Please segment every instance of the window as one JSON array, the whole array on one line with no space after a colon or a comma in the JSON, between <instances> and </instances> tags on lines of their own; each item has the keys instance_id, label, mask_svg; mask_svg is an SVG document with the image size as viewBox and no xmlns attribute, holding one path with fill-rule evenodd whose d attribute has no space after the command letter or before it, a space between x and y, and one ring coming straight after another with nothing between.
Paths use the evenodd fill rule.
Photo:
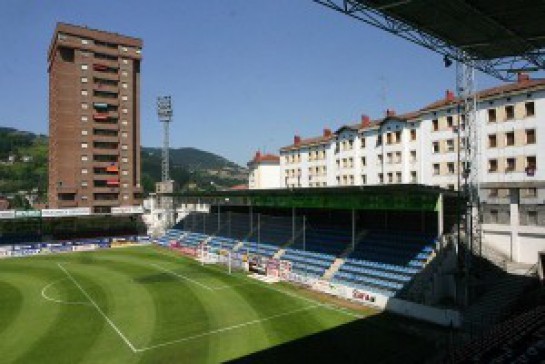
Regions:
<instances>
[{"instance_id":1,"label":"window","mask_svg":"<svg viewBox=\"0 0 545 364\"><path fill-rule=\"evenodd\" d=\"M81 43L84 44L88 44L91 42L89 40L85 39L81 39Z\"/></svg>"},{"instance_id":2,"label":"window","mask_svg":"<svg viewBox=\"0 0 545 364\"><path fill-rule=\"evenodd\" d=\"M123 138L127 138L128 137L128 133L126 132L122 132L122 136Z\"/></svg>"},{"instance_id":3,"label":"window","mask_svg":"<svg viewBox=\"0 0 545 364\"><path fill-rule=\"evenodd\" d=\"M383 156L384 155L380 154L376 157L378 157L378 161L377 164L382 164L383 162Z\"/></svg>"},{"instance_id":4,"label":"window","mask_svg":"<svg viewBox=\"0 0 545 364\"><path fill-rule=\"evenodd\" d=\"M447 151L449 152L453 152L454 150L454 141L453 139L449 139L445 142L447 142Z\"/></svg>"},{"instance_id":5,"label":"window","mask_svg":"<svg viewBox=\"0 0 545 364\"><path fill-rule=\"evenodd\" d=\"M64 40L68 39L68 38L65 34L59 33L58 32L57 39L60 40Z\"/></svg>"},{"instance_id":6,"label":"window","mask_svg":"<svg viewBox=\"0 0 545 364\"><path fill-rule=\"evenodd\" d=\"M536 140L535 129L529 129L525 131L526 133L526 144L535 144L536 142Z\"/></svg>"},{"instance_id":7,"label":"window","mask_svg":"<svg viewBox=\"0 0 545 364\"><path fill-rule=\"evenodd\" d=\"M397 131L395 134L396 138L396 142L395 140L396 143L401 143L402 140L401 131Z\"/></svg>"},{"instance_id":8,"label":"window","mask_svg":"<svg viewBox=\"0 0 545 364\"><path fill-rule=\"evenodd\" d=\"M83 136L88 135L88 131L86 130L81 130L81 135L85 135Z\"/></svg>"},{"instance_id":9,"label":"window","mask_svg":"<svg viewBox=\"0 0 545 364\"><path fill-rule=\"evenodd\" d=\"M379 183L382 184L384 183L384 178L383 173L379 173L378 175Z\"/></svg>"},{"instance_id":10,"label":"window","mask_svg":"<svg viewBox=\"0 0 545 364\"><path fill-rule=\"evenodd\" d=\"M86 51L81 51L80 53L82 57L90 57L91 55L91 53Z\"/></svg>"},{"instance_id":11,"label":"window","mask_svg":"<svg viewBox=\"0 0 545 364\"><path fill-rule=\"evenodd\" d=\"M128 112L129 111L125 108L123 108L122 111L122 113L127 114Z\"/></svg>"},{"instance_id":12,"label":"window","mask_svg":"<svg viewBox=\"0 0 545 364\"><path fill-rule=\"evenodd\" d=\"M434 131L438 131L439 129L439 124L438 119L434 119L433 121L432 119L432 130Z\"/></svg>"},{"instance_id":13,"label":"window","mask_svg":"<svg viewBox=\"0 0 545 364\"><path fill-rule=\"evenodd\" d=\"M378 135L377 138L377 146L382 144L382 135Z\"/></svg>"},{"instance_id":14,"label":"window","mask_svg":"<svg viewBox=\"0 0 545 364\"><path fill-rule=\"evenodd\" d=\"M86 181L82 181L81 184L82 187L87 187L88 186L88 182Z\"/></svg>"},{"instance_id":15,"label":"window","mask_svg":"<svg viewBox=\"0 0 545 364\"><path fill-rule=\"evenodd\" d=\"M124 95L122 97L123 102L124 101L128 101L128 96Z\"/></svg>"},{"instance_id":16,"label":"window","mask_svg":"<svg viewBox=\"0 0 545 364\"><path fill-rule=\"evenodd\" d=\"M396 152L395 155L395 163L401 163L402 155L401 157L401 152Z\"/></svg>"},{"instance_id":17,"label":"window","mask_svg":"<svg viewBox=\"0 0 545 364\"><path fill-rule=\"evenodd\" d=\"M508 132L505 134L506 142L506 146L514 146L515 142L515 139L514 132Z\"/></svg>"},{"instance_id":18,"label":"window","mask_svg":"<svg viewBox=\"0 0 545 364\"><path fill-rule=\"evenodd\" d=\"M122 175L127 176L128 175L128 171L127 170L123 170L122 173Z\"/></svg>"},{"instance_id":19,"label":"window","mask_svg":"<svg viewBox=\"0 0 545 364\"><path fill-rule=\"evenodd\" d=\"M387 144L392 144L392 133L388 133L386 134L387 140Z\"/></svg>"},{"instance_id":20,"label":"window","mask_svg":"<svg viewBox=\"0 0 545 364\"><path fill-rule=\"evenodd\" d=\"M498 210L490 210L490 217L491 223L498 223L499 217Z\"/></svg>"},{"instance_id":21,"label":"window","mask_svg":"<svg viewBox=\"0 0 545 364\"><path fill-rule=\"evenodd\" d=\"M410 132L411 141L415 141L416 139L416 130L414 129L413 128Z\"/></svg>"},{"instance_id":22,"label":"window","mask_svg":"<svg viewBox=\"0 0 545 364\"><path fill-rule=\"evenodd\" d=\"M89 171L85 168L81 169L81 171L82 174L87 174L88 172Z\"/></svg>"},{"instance_id":23,"label":"window","mask_svg":"<svg viewBox=\"0 0 545 364\"><path fill-rule=\"evenodd\" d=\"M126 71L122 71L121 75L124 77L127 77L128 76L128 72Z\"/></svg>"},{"instance_id":24,"label":"window","mask_svg":"<svg viewBox=\"0 0 545 364\"><path fill-rule=\"evenodd\" d=\"M367 180L366 175L363 175L361 176L362 180L362 184L367 184Z\"/></svg>"},{"instance_id":25,"label":"window","mask_svg":"<svg viewBox=\"0 0 545 364\"><path fill-rule=\"evenodd\" d=\"M365 148L366 144L366 140L363 136L361 139L361 148Z\"/></svg>"},{"instance_id":26,"label":"window","mask_svg":"<svg viewBox=\"0 0 545 364\"><path fill-rule=\"evenodd\" d=\"M489 190L488 198L489 197L494 198L498 197L498 190L497 188L493 188Z\"/></svg>"},{"instance_id":27,"label":"window","mask_svg":"<svg viewBox=\"0 0 545 364\"><path fill-rule=\"evenodd\" d=\"M86 90L81 90L81 95L83 96L87 96L88 95L88 91Z\"/></svg>"},{"instance_id":28,"label":"window","mask_svg":"<svg viewBox=\"0 0 545 364\"><path fill-rule=\"evenodd\" d=\"M122 87L125 89L129 88L128 87L128 84L126 83L122 83Z\"/></svg>"},{"instance_id":29,"label":"window","mask_svg":"<svg viewBox=\"0 0 545 364\"><path fill-rule=\"evenodd\" d=\"M535 211L527 211L527 225L537 226L538 224L538 216L537 211L533 210Z\"/></svg>"},{"instance_id":30,"label":"window","mask_svg":"<svg viewBox=\"0 0 545 364\"><path fill-rule=\"evenodd\" d=\"M366 157L362 157L361 160L361 162L362 166L366 166Z\"/></svg>"},{"instance_id":31,"label":"window","mask_svg":"<svg viewBox=\"0 0 545 364\"><path fill-rule=\"evenodd\" d=\"M526 158L526 167L529 169L535 169L537 168L536 163L536 157L534 156L529 156L527 157Z\"/></svg>"},{"instance_id":32,"label":"window","mask_svg":"<svg viewBox=\"0 0 545 364\"><path fill-rule=\"evenodd\" d=\"M128 146L124 144L122 146L122 150L128 150Z\"/></svg>"},{"instance_id":33,"label":"window","mask_svg":"<svg viewBox=\"0 0 545 364\"><path fill-rule=\"evenodd\" d=\"M433 164L433 174L435 175L439 175L440 173L440 166L437 162L436 164Z\"/></svg>"},{"instance_id":34,"label":"window","mask_svg":"<svg viewBox=\"0 0 545 364\"><path fill-rule=\"evenodd\" d=\"M390 172L387 174L388 178L388 183L393 183L393 174L394 173Z\"/></svg>"},{"instance_id":35,"label":"window","mask_svg":"<svg viewBox=\"0 0 545 364\"><path fill-rule=\"evenodd\" d=\"M447 126L448 128L452 128L453 126L453 118L452 116L448 116L447 119Z\"/></svg>"},{"instance_id":36,"label":"window","mask_svg":"<svg viewBox=\"0 0 545 364\"><path fill-rule=\"evenodd\" d=\"M455 188L454 184L448 184L447 187L449 190L454 190Z\"/></svg>"},{"instance_id":37,"label":"window","mask_svg":"<svg viewBox=\"0 0 545 364\"><path fill-rule=\"evenodd\" d=\"M523 190L523 196L529 198L533 197L537 197L537 188L527 188Z\"/></svg>"},{"instance_id":38,"label":"window","mask_svg":"<svg viewBox=\"0 0 545 364\"><path fill-rule=\"evenodd\" d=\"M402 173L400 172L396 172L396 181L397 183L401 183L402 181Z\"/></svg>"},{"instance_id":39,"label":"window","mask_svg":"<svg viewBox=\"0 0 545 364\"><path fill-rule=\"evenodd\" d=\"M81 143L81 147L82 149L86 149L88 147L87 143Z\"/></svg>"},{"instance_id":40,"label":"window","mask_svg":"<svg viewBox=\"0 0 545 364\"><path fill-rule=\"evenodd\" d=\"M506 172L515 172L516 162L515 158L507 158L506 161Z\"/></svg>"},{"instance_id":41,"label":"window","mask_svg":"<svg viewBox=\"0 0 545 364\"><path fill-rule=\"evenodd\" d=\"M82 155L81 157L81 161L88 161L88 156L86 155Z\"/></svg>"},{"instance_id":42,"label":"window","mask_svg":"<svg viewBox=\"0 0 545 364\"><path fill-rule=\"evenodd\" d=\"M127 120L123 119L121 123L123 124L121 125L127 126L125 125L129 125L128 124Z\"/></svg>"},{"instance_id":43,"label":"window","mask_svg":"<svg viewBox=\"0 0 545 364\"><path fill-rule=\"evenodd\" d=\"M82 70L87 70L88 69L88 65L84 64L82 64L81 67Z\"/></svg>"},{"instance_id":44,"label":"window","mask_svg":"<svg viewBox=\"0 0 545 364\"><path fill-rule=\"evenodd\" d=\"M411 182L413 183L417 183L417 172L415 171L411 171Z\"/></svg>"},{"instance_id":45,"label":"window","mask_svg":"<svg viewBox=\"0 0 545 364\"><path fill-rule=\"evenodd\" d=\"M88 121L88 117L86 116L81 116L81 121L85 122Z\"/></svg>"},{"instance_id":46,"label":"window","mask_svg":"<svg viewBox=\"0 0 545 364\"><path fill-rule=\"evenodd\" d=\"M454 174L455 172L454 163L452 162L448 162L447 165L447 170L449 174Z\"/></svg>"},{"instance_id":47,"label":"window","mask_svg":"<svg viewBox=\"0 0 545 364\"><path fill-rule=\"evenodd\" d=\"M124 194L126 195L123 195L123 200L128 200L129 196L128 198L128 195Z\"/></svg>"},{"instance_id":48,"label":"window","mask_svg":"<svg viewBox=\"0 0 545 364\"><path fill-rule=\"evenodd\" d=\"M128 48L126 47L121 47L121 49L123 52L127 52L128 50Z\"/></svg>"},{"instance_id":49,"label":"window","mask_svg":"<svg viewBox=\"0 0 545 364\"><path fill-rule=\"evenodd\" d=\"M488 121L491 122L495 122L497 121L496 110L497 109L488 109Z\"/></svg>"},{"instance_id":50,"label":"window","mask_svg":"<svg viewBox=\"0 0 545 364\"><path fill-rule=\"evenodd\" d=\"M351 175L349 176L350 184L351 185L355 184L354 183L354 177L355 176Z\"/></svg>"},{"instance_id":51,"label":"window","mask_svg":"<svg viewBox=\"0 0 545 364\"><path fill-rule=\"evenodd\" d=\"M432 146L433 153L439 153L440 149L439 144L439 142L434 142L433 141Z\"/></svg>"},{"instance_id":52,"label":"window","mask_svg":"<svg viewBox=\"0 0 545 364\"><path fill-rule=\"evenodd\" d=\"M497 138L495 134L493 134L488 136L488 147L491 148L496 148L497 146Z\"/></svg>"},{"instance_id":53,"label":"window","mask_svg":"<svg viewBox=\"0 0 545 364\"><path fill-rule=\"evenodd\" d=\"M124 59L122 60L123 64L128 64L128 59Z\"/></svg>"},{"instance_id":54,"label":"window","mask_svg":"<svg viewBox=\"0 0 545 364\"><path fill-rule=\"evenodd\" d=\"M509 106L505 106L506 120L513 120L514 118L514 105L507 105Z\"/></svg>"},{"instance_id":55,"label":"window","mask_svg":"<svg viewBox=\"0 0 545 364\"><path fill-rule=\"evenodd\" d=\"M80 198L83 200L87 200L89 198L85 195L84 195Z\"/></svg>"},{"instance_id":56,"label":"window","mask_svg":"<svg viewBox=\"0 0 545 364\"><path fill-rule=\"evenodd\" d=\"M87 77L81 77L81 83L87 83L88 81Z\"/></svg>"},{"instance_id":57,"label":"window","mask_svg":"<svg viewBox=\"0 0 545 364\"><path fill-rule=\"evenodd\" d=\"M490 172L497 172L498 170L498 163L497 159L490 159L488 162L489 165L488 170Z\"/></svg>"},{"instance_id":58,"label":"window","mask_svg":"<svg viewBox=\"0 0 545 364\"><path fill-rule=\"evenodd\" d=\"M410 150L411 162L412 163L416 162L417 159L416 150L412 150L411 152Z\"/></svg>"},{"instance_id":59,"label":"window","mask_svg":"<svg viewBox=\"0 0 545 364\"><path fill-rule=\"evenodd\" d=\"M535 106L534 102L526 102L525 105L525 113L526 117L530 117L535 116Z\"/></svg>"},{"instance_id":60,"label":"window","mask_svg":"<svg viewBox=\"0 0 545 364\"><path fill-rule=\"evenodd\" d=\"M387 162L388 164L392 164L393 162L393 153L387 153Z\"/></svg>"}]
</instances>

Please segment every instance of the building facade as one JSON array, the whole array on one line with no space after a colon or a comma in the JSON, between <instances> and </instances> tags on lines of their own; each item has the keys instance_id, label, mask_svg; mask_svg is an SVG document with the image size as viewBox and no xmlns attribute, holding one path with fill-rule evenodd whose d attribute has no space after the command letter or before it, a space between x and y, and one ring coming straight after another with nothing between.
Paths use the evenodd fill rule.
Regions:
<instances>
[{"instance_id":1,"label":"building facade","mask_svg":"<svg viewBox=\"0 0 545 364\"><path fill-rule=\"evenodd\" d=\"M280 159L277 155L267 154L262 154L258 150L252 160L247 164L249 169L249 182L248 189L265 189L280 188L280 171L279 167L280 163Z\"/></svg>"},{"instance_id":2,"label":"building facade","mask_svg":"<svg viewBox=\"0 0 545 364\"><path fill-rule=\"evenodd\" d=\"M387 184L424 184L456 190L463 175L463 166L459 161L464 159L464 136L467 131L458 107L458 99L448 90L443 98L416 111L399 115L390 109L382 119L372 120L364 115L359 123L344 125L334 132L325 128L321 136L305 139L295 135L293 143L280 149L280 188L303 188ZM506 260L534 263L537 251L545 250L545 137L545 79L531 79L522 73L516 82L480 91L477 96L478 159L479 189L482 210L484 241L505 255Z\"/></svg>"},{"instance_id":3,"label":"building facade","mask_svg":"<svg viewBox=\"0 0 545 364\"><path fill-rule=\"evenodd\" d=\"M89 28L59 23L55 30L48 54L49 92L49 169L48 202L51 208L89 207L93 213L109 213L112 207L141 205L142 199L142 189L140 182L140 71L142 43L140 39Z\"/></svg>"}]
</instances>

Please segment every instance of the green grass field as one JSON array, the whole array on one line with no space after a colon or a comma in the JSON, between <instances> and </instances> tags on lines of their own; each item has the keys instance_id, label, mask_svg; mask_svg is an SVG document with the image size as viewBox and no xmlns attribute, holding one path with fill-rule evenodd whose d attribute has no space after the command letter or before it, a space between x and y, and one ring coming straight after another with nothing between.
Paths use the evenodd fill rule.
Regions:
<instances>
[{"instance_id":1,"label":"green grass field","mask_svg":"<svg viewBox=\"0 0 545 364\"><path fill-rule=\"evenodd\" d=\"M240 273L228 274L222 267L202 266L197 262L160 248L150 246L0 260L0 363L186 363L219 362L234 360L253 362L296 361L315 356L318 361L338 358L340 362L353 361L361 356L383 362L410 362L425 354L429 347L424 332L406 333L408 324L401 320L383 317L368 309L340 308L322 298L286 284L270 285L253 280Z\"/></svg>"}]
</instances>

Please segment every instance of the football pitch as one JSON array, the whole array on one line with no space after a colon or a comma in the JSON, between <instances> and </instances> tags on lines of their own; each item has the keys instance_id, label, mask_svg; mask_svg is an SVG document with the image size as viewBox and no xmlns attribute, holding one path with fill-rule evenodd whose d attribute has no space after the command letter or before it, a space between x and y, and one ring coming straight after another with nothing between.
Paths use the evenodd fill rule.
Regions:
<instances>
[{"instance_id":1,"label":"football pitch","mask_svg":"<svg viewBox=\"0 0 545 364\"><path fill-rule=\"evenodd\" d=\"M161 248L147 246L97 251L0 260L0 363L209 363L231 361L266 362L299 361L312 358L342 362L354 361L393 362L408 362L423 357L431 346L424 332L398 318L377 318L382 315L365 308L340 307L326 298L287 284L267 284L247 277L241 272L230 274L221 266L201 266L198 262Z\"/></svg>"}]
</instances>

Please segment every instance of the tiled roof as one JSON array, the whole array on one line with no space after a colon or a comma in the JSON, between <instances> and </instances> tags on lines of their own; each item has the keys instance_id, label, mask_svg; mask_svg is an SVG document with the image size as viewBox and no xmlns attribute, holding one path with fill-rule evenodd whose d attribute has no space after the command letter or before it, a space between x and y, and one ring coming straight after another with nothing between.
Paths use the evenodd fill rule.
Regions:
<instances>
[{"instance_id":1,"label":"tiled roof","mask_svg":"<svg viewBox=\"0 0 545 364\"><path fill-rule=\"evenodd\" d=\"M545 87L545 79L530 79L522 81L499 86L483 90L477 93L477 99L483 99L498 96L505 94L538 88ZM459 98L455 98L451 100L442 99L434 102L421 109L421 111L427 111L441 108L449 106L453 106L457 105Z\"/></svg>"},{"instance_id":2,"label":"tiled roof","mask_svg":"<svg viewBox=\"0 0 545 364\"><path fill-rule=\"evenodd\" d=\"M330 140L335 137L333 135L329 136L323 136L322 134L322 136L304 139L300 139L302 140L297 144L293 144L280 148L281 151L295 148L299 148L305 146L320 144L324 143Z\"/></svg>"},{"instance_id":3,"label":"tiled roof","mask_svg":"<svg viewBox=\"0 0 545 364\"><path fill-rule=\"evenodd\" d=\"M262 154L259 152L257 152L254 157L249 163L250 164L254 163L269 162L278 162L279 164L280 158L280 157L276 155L270 154Z\"/></svg>"}]
</instances>

